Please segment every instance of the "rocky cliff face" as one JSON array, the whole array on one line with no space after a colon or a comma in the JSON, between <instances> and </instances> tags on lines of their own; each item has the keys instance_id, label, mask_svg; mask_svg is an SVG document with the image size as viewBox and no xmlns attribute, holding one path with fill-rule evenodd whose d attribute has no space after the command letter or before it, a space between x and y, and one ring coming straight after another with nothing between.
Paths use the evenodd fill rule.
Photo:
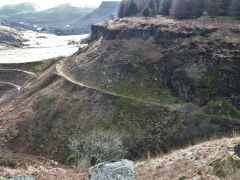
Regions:
<instances>
[{"instance_id":1,"label":"rocky cliff face","mask_svg":"<svg viewBox=\"0 0 240 180\"><path fill-rule=\"evenodd\" d=\"M166 150L173 145L185 143L196 137L205 137L215 133L227 133L234 129L239 129L240 122L239 99L240 68L239 53L240 43L238 22L227 18L210 19L206 21L197 20L177 21L160 17L153 18L125 18L92 26L92 41L88 47L80 50L61 64L61 71L68 77L88 87L120 99L128 99L129 103L119 104L119 101L113 101L109 107L113 108L111 115L112 123L106 120L104 125L98 123L98 127L115 127L127 132L133 138L138 150L143 152L149 150L157 152L159 149ZM129 122L129 126L121 124L120 121ZM141 126L145 123L150 126Z\"/></svg>"},{"instance_id":2,"label":"rocky cliff face","mask_svg":"<svg viewBox=\"0 0 240 180\"><path fill-rule=\"evenodd\" d=\"M240 39L238 35L240 31L237 21L226 24L230 19L213 20L208 22L194 21L175 21L159 17L155 18L142 19L136 18L128 18L117 20L107 25L106 24L92 25L92 39L97 40L101 38L108 41L115 40L129 40L134 39L151 40L156 46L160 48L161 55L155 57L153 62L148 56L146 68L149 73L156 74L160 81L161 86L171 88L174 95L183 99L183 100L192 102L199 105L204 105L208 103L210 99L219 96L223 97L228 100L234 105L240 108L239 84L240 82Z\"/></svg>"}]
</instances>

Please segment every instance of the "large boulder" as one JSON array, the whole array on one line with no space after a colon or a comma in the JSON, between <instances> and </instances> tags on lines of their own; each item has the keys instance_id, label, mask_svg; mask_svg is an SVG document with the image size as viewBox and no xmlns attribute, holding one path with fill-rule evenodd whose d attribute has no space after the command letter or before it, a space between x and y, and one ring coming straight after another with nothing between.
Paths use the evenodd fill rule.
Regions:
<instances>
[{"instance_id":1,"label":"large boulder","mask_svg":"<svg viewBox=\"0 0 240 180\"><path fill-rule=\"evenodd\" d=\"M111 163L101 163L94 166L90 168L89 173L89 179L92 180L135 180L134 164L132 161L126 160L120 160L122 161Z\"/></svg>"},{"instance_id":2,"label":"large boulder","mask_svg":"<svg viewBox=\"0 0 240 180\"><path fill-rule=\"evenodd\" d=\"M21 175L17 175L19 176L11 177L4 180L35 180L33 177L29 176Z\"/></svg>"}]
</instances>

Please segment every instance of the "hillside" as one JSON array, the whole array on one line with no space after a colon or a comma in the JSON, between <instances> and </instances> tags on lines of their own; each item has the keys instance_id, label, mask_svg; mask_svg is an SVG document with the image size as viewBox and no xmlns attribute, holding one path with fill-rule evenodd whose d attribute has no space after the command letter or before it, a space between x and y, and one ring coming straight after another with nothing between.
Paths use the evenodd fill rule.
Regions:
<instances>
[{"instance_id":1,"label":"hillside","mask_svg":"<svg viewBox=\"0 0 240 180\"><path fill-rule=\"evenodd\" d=\"M240 164L240 160L238 156L234 153L233 148L235 145L239 143L239 136L234 138L225 138L218 140L213 140L196 145L188 147L184 149L176 150L166 155L163 155L159 157L136 163L135 168L137 176L137 180L144 180L148 179L155 180L164 180L171 179L175 180L186 179L217 179L236 180L240 178L240 174L239 170Z\"/></svg>"},{"instance_id":2,"label":"hillside","mask_svg":"<svg viewBox=\"0 0 240 180\"><path fill-rule=\"evenodd\" d=\"M240 41L238 33L240 32L239 21L228 18L214 18L206 21L196 20L178 21L158 16L153 18L130 17L92 26L91 43L66 59L62 58L35 63L0 65L0 83L1 87L0 106L0 119L1 131L0 148L5 152L12 153L29 154L47 157L63 164L86 168L103 161L113 161L124 158L135 160L157 155L161 152L167 152L173 148L181 147L192 142L197 138L207 138L215 134L224 134L229 135L233 129L240 131L239 85L240 81L239 48Z\"/></svg>"},{"instance_id":3,"label":"hillside","mask_svg":"<svg viewBox=\"0 0 240 180\"><path fill-rule=\"evenodd\" d=\"M34 29L36 25L44 31L45 31L59 35L63 35L80 34L89 33L91 28L90 28L92 24L103 22L110 19L110 15L117 17L117 13L120 2L112 1L103 1L101 5L97 8L83 7L75 7L68 4L64 4L53 8L40 11L34 11L28 10L26 6L31 4L21 4L12 6L5 6L0 9L0 19L3 20L14 23L16 23L20 26L29 28ZM18 10L21 9L22 11Z\"/></svg>"},{"instance_id":4,"label":"hillside","mask_svg":"<svg viewBox=\"0 0 240 180\"><path fill-rule=\"evenodd\" d=\"M158 104L184 104L184 102L191 102L198 105L203 106L217 98L222 98L226 100L235 107L239 108L239 60L239 37L237 34L239 30L238 22L227 18L212 19L207 22L199 20L177 21L159 16L158 18L125 18L113 21L108 24L104 23L92 26L92 44L82 53L69 57L67 61L63 63L63 71L75 80L108 92ZM182 99L177 101L176 97ZM166 100L162 99L164 96Z\"/></svg>"},{"instance_id":5,"label":"hillside","mask_svg":"<svg viewBox=\"0 0 240 180\"><path fill-rule=\"evenodd\" d=\"M54 26L64 26L71 24L81 17L84 16L94 10L93 8L81 8L72 6L69 4L64 4L50 9L49 9L41 11L38 11L30 13L22 13L21 15L13 16L14 15L10 16L5 20L16 22L24 22L32 24L37 24L41 25L41 24L45 25Z\"/></svg>"},{"instance_id":6,"label":"hillside","mask_svg":"<svg viewBox=\"0 0 240 180\"><path fill-rule=\"evenodd\" d=\"M91 26L93 24L94 24L98 23L103 22L110 19L110 15L114 15L114 17L117 17L117 13L120 2L112 1L103 1L102 3L97 9L83 17L79 19L78 20L77 22L72 25L76 27L82 26L86 27L89 31Z\"/></svg>"},{"instance_id":7,"label":"hillside","mask_svg":"<svg viewBox=\"0 0 240 180\"><path fill-rule=\"evenodd\" d=\"M53 180L58 179L67 180L86 180L88 179L88 175L87 170L83 170L74 168L70 168L65 166L59 165L58 163L43 157L29 155L19 154L6 154L4 155L0 154L0 180L5 180L5 179L10 177L14 177L20 174L28 175L33 177L38 180L44 180L49 179Z\"/></svg>"},{"instance_id":8,"label":"hillside","mask_svg":"<svg viewBox=\"0 0 240 180\"><path fill-rule=\"evenodd\" d=\"M19 47L23 46L23 42L27 40L25 39L24 38L22 32L17 29L7 25L8 24L2 23L0 23L0 50L6 49L14 47Z\"/></svg>"},{"instance_id":9,"label":"hillside","mask_svg":"<svg viewBox=\"0 0 240 180\"><path fill-rule=\"evenodd\" d=\"M186 148L173 151L170 153L157 157L142 161L135 162L136 180L143 180L149 179L154 180L165 180L170 179L174 180L185 179L218 179L237 180L240 176L239 171L240 163L240 159L234 154L233 149L234 146L239 143L239 136L234 138L226 138L200 143ZM5 155L0 155L0 179L21 174L30 175L39 180L50 179L55 179L83 180L88 179L88 175L87 170L85 170L70 168L56 164L56 162L50 160L42 157L19 154L7 154Z\"/></svg>"},{"instance_id":10,"label":"hillside","mask_svg":"<svg viewBox=\"0 0 240 180\"><path fill-rule=\"evenodd\" d=\"M27 13L31 13L36 12L36 10L34 6L35 5L33 5L29 3L21 3L23 4L11 5L5 5L7 6L0 7L0 19L3 19L8 18L8 17L17 15Z\"/></svg>"}]
</instances>

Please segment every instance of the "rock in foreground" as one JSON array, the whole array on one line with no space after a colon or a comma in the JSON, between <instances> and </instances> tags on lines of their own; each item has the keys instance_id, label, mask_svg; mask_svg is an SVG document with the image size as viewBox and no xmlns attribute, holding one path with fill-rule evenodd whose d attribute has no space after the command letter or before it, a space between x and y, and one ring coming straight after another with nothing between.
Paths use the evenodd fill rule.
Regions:
<instances>
[{"instance_id":1,"label":"rock in foreground","mask_svg":"<svg viewBox=\"0 0 240 180\"><path fill-rule=\"evenodd\" d=\"M89 170L89 179L92 180L135 180L134 163L131 161L127 160L123 160L118 162L112 163L101 163L94 166Z\"/></svg>"}]
</instances>

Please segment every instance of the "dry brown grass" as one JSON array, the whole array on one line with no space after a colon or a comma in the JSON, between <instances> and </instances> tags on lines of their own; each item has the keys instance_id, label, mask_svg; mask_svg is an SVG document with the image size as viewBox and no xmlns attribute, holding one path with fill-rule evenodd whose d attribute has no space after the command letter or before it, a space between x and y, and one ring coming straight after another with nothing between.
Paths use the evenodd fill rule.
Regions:
<instances>
[{"instance_id":1,"label":"dry brown grass","mask_svg":"<svg viewBox=\"0 0 240 180\"><path fill-rule=\"evenodd\" d=\"M239 141L239 137L216 139L219 137L217 136L211 138L211 141L205 142L194 146L190 146L184 149L174 151L168 154L160 156L156 158L149 160L138 162L136 164L136 172L137 180L147 180L145 179L154 180L158 180L177 179L181 177L187 179L202 179L219 179L213 169L209 164L217 160L222 160L229 157L237 159L237 155L234 155L233 148ZM233 175L229 176L229 178L234 179L240 175L238 173ZM233 132L234 136L238 133Z\"/></svg>"},{"instance_id":2,"label":"dry brown grass","mask_svg":"<svg viewBox=\"0 0 240 180\"><path fill-rule=\"evenodd\" d=\"M207 20L192 19L188 20L175 20L170 18L170 17L157 16L155 17L146 17L148 18L140 17L127 17L116 20L108 24L107 28L114 30L117 29L151 29L153 25L156 26L161 26L161 29L167 28L171 30L172 31L178 32L182 32L186 30L188 28L192 29L199 28L209 28L230 29L240 29L239 22L239 20L235 20L229 17L223 17L211 18ZM101 24L99 25L105 26L105 24Z\"/></svg>"},{"instance_id":3,"label":"dry brown grass","mask_svg":"<svg viewBox=\"0 0 240 180\"><path fill-rule=\"evenodd\" d=\"M148 160L137 162L135 167L137 180L159 180L178 179L181 177L187 179L226 179L235 180L239 179L240 175L239 173L235 173L232 164L229 164L229 159L234 159L235 161L240 162L239 158L233 153L233 148L239 141L239 136L232 138L226 138L218 139L216 135L211 141L205 142L194 146L190 146L184 149L174 151L168 154L162 155L156 158L151 158L149 155ZM55 164L51 161L45 158L18 154L13 155L9 154L7 155L0 155L0 179L6 178L10 176L14 176L19 174L23 174L32 176L39 180L53 180L57 179L82 180L88 179L88 174L87 170L69 168ZM229 174L223 178L218 178L218 165L212 165L216 162L221 164ZM237 133L233 131L233 135L237 135ZM226 166L221 162L227 162Z\"/></svg>"},{"instance_id":4,"label":"dry brown grass","mask_svg":"<svg viewBox=\"0 0 240 180\"><path fill-rule=\"evenodd\" d=\"M8 154L6 155L0 155L0 180L5 178L14 176L22 174L25 175L33 176L35 179L40 180L87 180L88 178L88 170L84 170L72 168L65 167L60 165L56 165L54 162L49 160L45 158L28 155L18 154Z\"/></svg>"}]
</instances>

